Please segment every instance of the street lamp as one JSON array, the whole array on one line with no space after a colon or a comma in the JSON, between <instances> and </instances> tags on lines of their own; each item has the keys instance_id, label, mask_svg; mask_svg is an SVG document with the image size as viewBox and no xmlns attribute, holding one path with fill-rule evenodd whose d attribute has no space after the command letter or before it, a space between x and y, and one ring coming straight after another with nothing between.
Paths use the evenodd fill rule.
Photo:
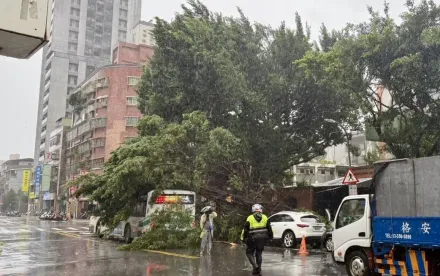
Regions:
<instances>
[{"instance_id":1,"label":"street lamp","mask_svg":"<svg viewBox=\"0 0 440 276\"><path fill-rule=\"evenodd\" d=\"M349 167L351 168L352 163L351 162L350 144L351 135L350 135L351 133L344 128L341 123L338 122L332 119L324 119L324 121L329 123L336 124L343 132L346 137L346 141L348 154Z\"/></svg>"},{"instance_id":2,"label":"street lamp","mask_svg":"<svg viewBox=\"0 0 440 276\"><path fill-rule=\"evenodd\" d=\"M340 123L332 119L324 119L324 121L329 123L336 124L343 132L346 137L348 153L349 163L349 168L351 168L351 160L350 145L351 133ZM349 195L357 195L357 185L350 185L349 188Z\"/></svg>"}]
</instances>

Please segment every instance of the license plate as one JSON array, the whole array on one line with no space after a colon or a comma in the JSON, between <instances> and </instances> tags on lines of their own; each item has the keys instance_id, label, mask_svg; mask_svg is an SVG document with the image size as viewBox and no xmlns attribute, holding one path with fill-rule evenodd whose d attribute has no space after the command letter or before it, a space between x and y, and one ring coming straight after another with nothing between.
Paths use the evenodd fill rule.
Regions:
<instances>
[{"instance_id":1,"label":"license plate","mask_svg":"<svg viewBox=\"0 0 440 276\"><path fill-rule=\"evenodd\" d=\"M312 228L316 231L319 231L323 228L320 226L315 226Z\"/></svg>"}]
</instances>

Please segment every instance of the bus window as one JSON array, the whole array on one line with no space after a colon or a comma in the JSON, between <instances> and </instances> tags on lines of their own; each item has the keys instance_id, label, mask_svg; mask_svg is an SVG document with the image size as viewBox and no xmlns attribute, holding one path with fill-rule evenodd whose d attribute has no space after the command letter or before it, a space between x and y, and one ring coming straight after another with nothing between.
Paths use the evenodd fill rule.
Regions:
<instances>
[{"instance_id":1,"label":"bus window","mask_svg":"<svg viewBox=\"0 0 440 276\"><path fill-rule=\"evenodd\" d=\"M146 216L146 212L147 202L139 202L136 206L134 210L133 215L135 217L144 217Z\"/></svg>"}]
</instances>

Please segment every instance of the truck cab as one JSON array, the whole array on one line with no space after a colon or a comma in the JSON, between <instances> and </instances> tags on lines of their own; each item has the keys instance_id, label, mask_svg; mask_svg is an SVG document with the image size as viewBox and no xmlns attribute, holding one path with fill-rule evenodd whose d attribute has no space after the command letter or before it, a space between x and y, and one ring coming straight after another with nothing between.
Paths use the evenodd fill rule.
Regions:
<instances>
[{"instance_id":1,"label":"truck cab","mask_svg":"<svg viewBox=\"0 0 440 276\"><path fill-rule=\"evenodd\" d=\"M351 275L368 275L369 267L371 259L370 255L372 238L371 216L370 195L358 195L354 196L349 196L344 198L339 207L334 221L333 240L333 257L336 262L345 263L347 267L347 272L351 271Z\"/></svg>"}]
</instances>

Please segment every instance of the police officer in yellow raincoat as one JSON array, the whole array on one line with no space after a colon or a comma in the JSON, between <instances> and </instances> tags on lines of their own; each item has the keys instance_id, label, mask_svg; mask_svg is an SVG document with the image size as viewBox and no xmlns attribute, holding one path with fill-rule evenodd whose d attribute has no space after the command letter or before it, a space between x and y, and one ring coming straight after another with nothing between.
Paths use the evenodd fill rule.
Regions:
<instances>
[{"instance_id":1,"label":"police officer in yellow raincoat","mask_svg":"<svg viewBox=\"0 0 440 276\"><path fill-rule=\"evenodd\" d=\"M250 262L253 267L252 275L261 275L262 254L264 247L266 241L273 238L273 233L270 224L266 215L262 214L263 208L260 204L256 204L252 206L252 213L247 219L245 223L244 228L242 232L241 239L247 245L246 251L246 255Z\"/></svg>"}]
</instances>

